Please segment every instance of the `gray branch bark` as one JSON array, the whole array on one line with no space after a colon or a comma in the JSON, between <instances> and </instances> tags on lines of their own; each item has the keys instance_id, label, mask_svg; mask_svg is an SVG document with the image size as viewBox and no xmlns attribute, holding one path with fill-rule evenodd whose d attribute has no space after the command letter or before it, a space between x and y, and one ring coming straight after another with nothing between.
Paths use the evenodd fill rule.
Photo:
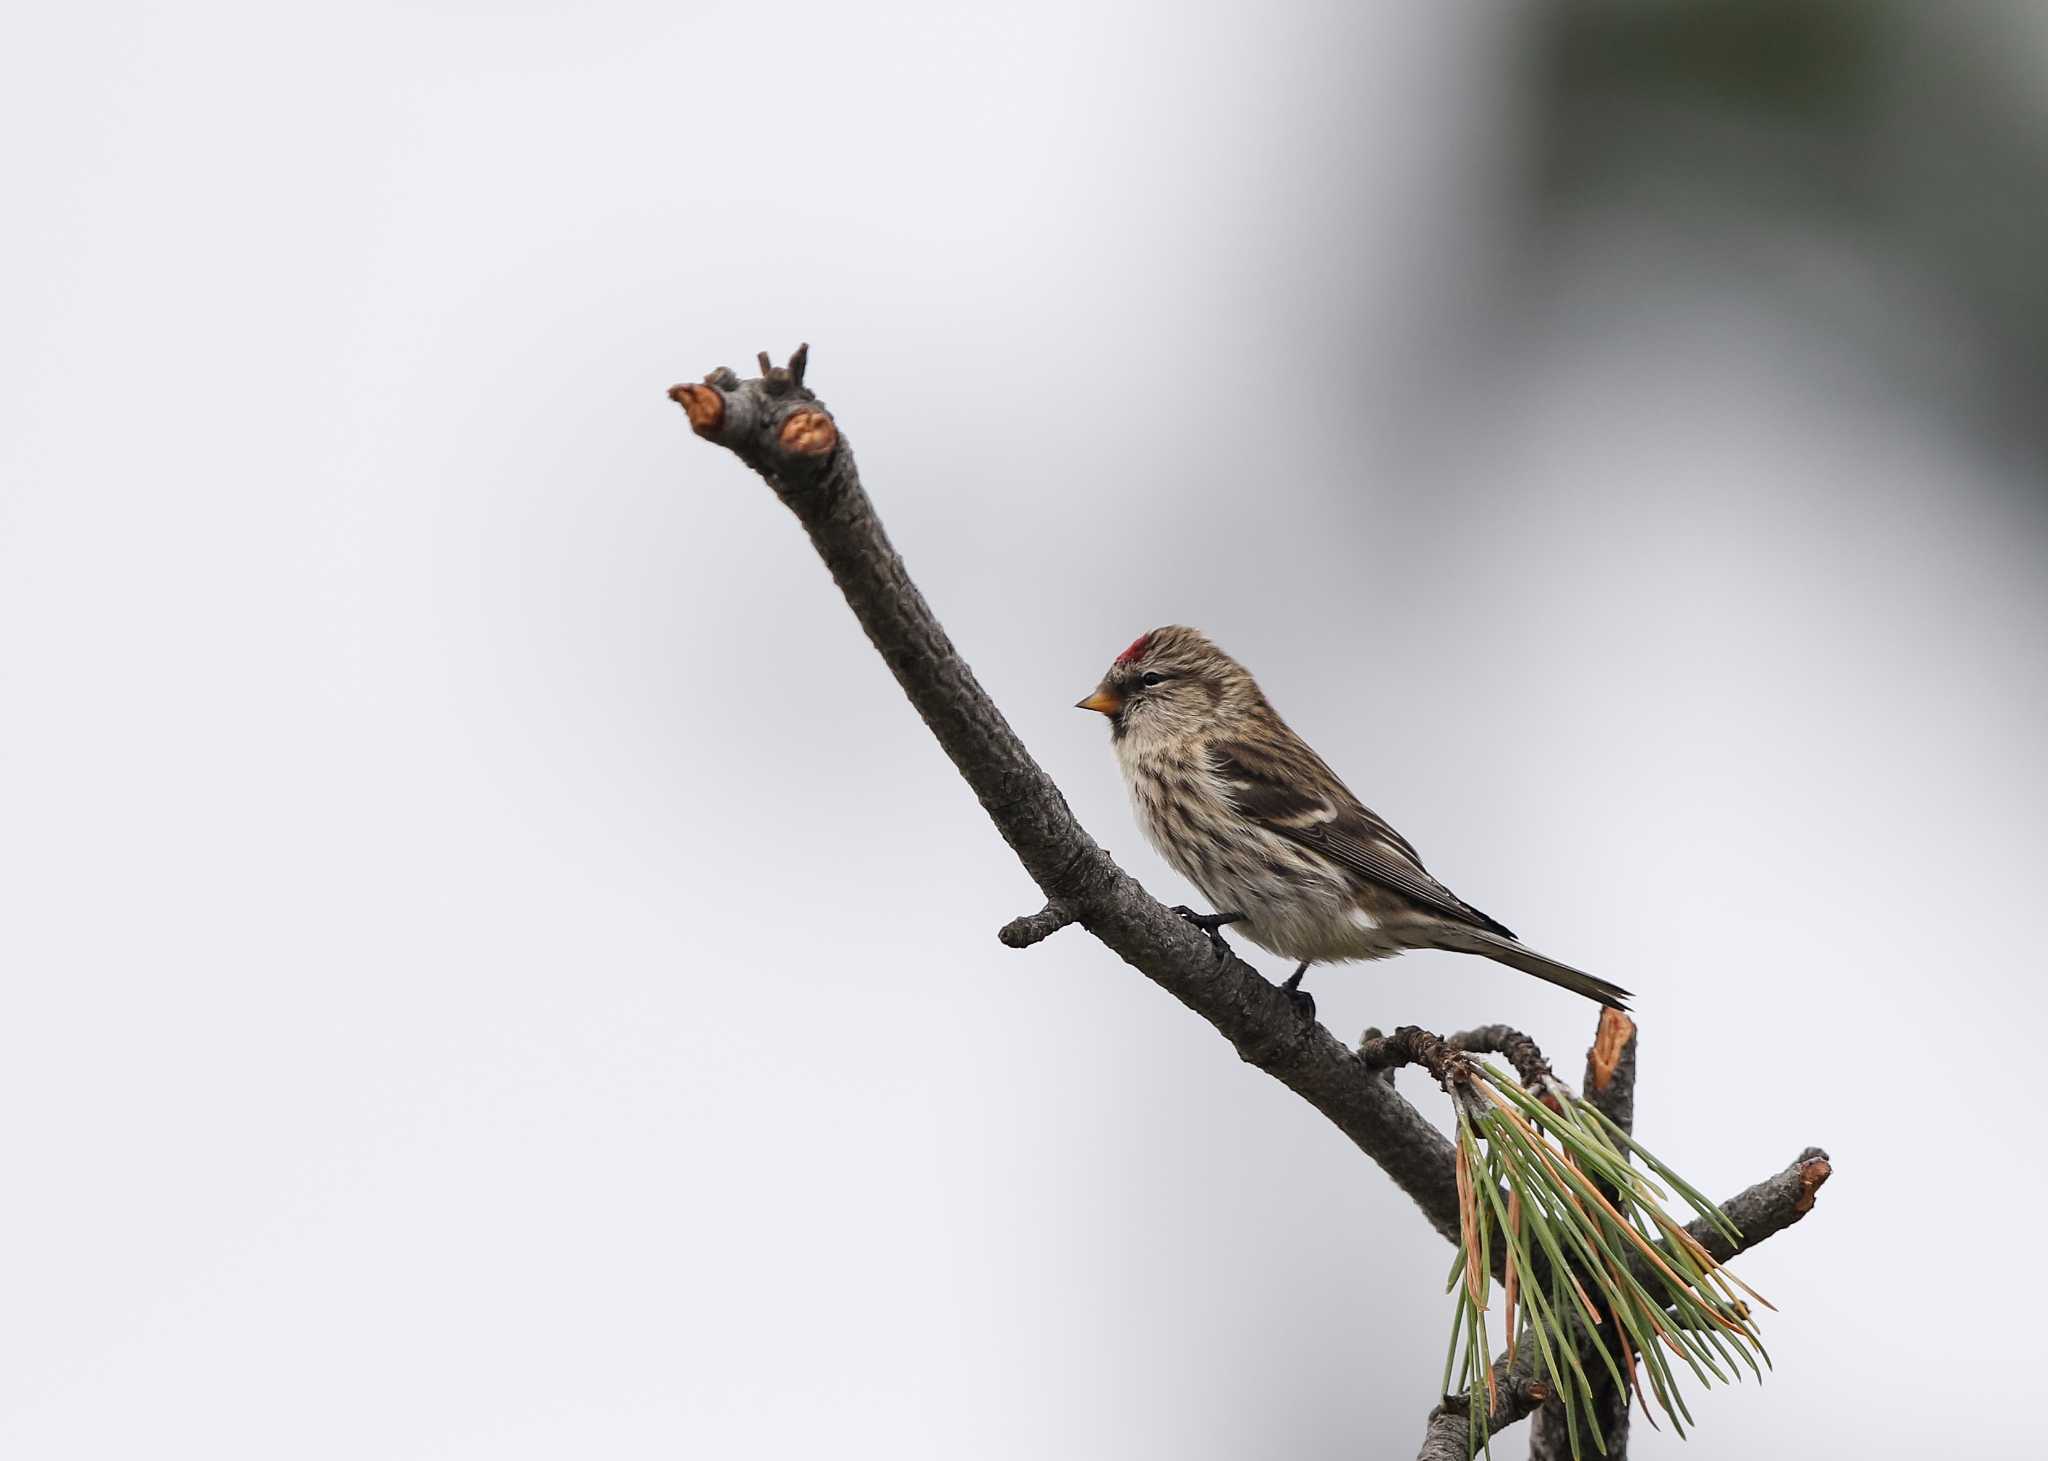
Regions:
<instances>
[{"instance_id":1,"label":"gray branch bark","mask_svg":"<svg viewBox=\"0 0 2048 1461\"><path fill-rule=\"evenodd\" d=\"M1443 1237L1458 1242L1459 1225L1453 1148L1393 1086L1390 1069L1377 1068L1296 1007L1272 982L1234 956L1217 954L1206 937L1154 899L1093 840L982 688L939 623L890 543L860 481L852 449L822 401L806 386L807 346L781 368L760 356L761 376L743 381L726 367L670 392L701 437L727 448L758 473L800 522L882 660L1046 899L1046 909L1005 924L1000 936L1010 947L1027 947L1074 922L1218 1030L1239 1055L1308 1101L1383 1169ZM1815 1148L1785 1172L1751 1188L1728 1205L1748 1247L1799 1219L1828 1170L1825 1156ZM1432 1416L1423 1456L1464 1457L1464 1418L1442 1407ZM1500 1427L1521 1418L1542 1401L1547 1388L1524 1375L1505 1378ZM1502 1049L1513 1032L1493 1027L1472 1033L1476 1048ZM1700 1224L1694 1232L1720 1257L1730 1245ZM1633 1044L1624 1088L1633 1090Z\"/></svg>"}]
</instances>

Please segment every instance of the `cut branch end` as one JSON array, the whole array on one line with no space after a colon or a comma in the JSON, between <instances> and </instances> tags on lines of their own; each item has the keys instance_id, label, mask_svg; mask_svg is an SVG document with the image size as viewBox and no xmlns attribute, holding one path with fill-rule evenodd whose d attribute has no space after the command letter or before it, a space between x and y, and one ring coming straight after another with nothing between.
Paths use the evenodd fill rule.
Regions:
<instances>
[{"instance_id":1,"label":"cut branch end","mask_svg":"<svg viewBox=\"0 0 2048 1461\"><path fill-rule=\"evenodd\" d=\"M725 413L724 399L720 391L708 384L686 383L672 387L669 396L683 407L693 430L702 437L714 439L724 421Z\"/></svg>"},{"instance_id":2,"label":"cut branch end","mask_svg":"<svg viewBox=\"0 0 2048 1461\"><path fill-rule=\"evenodd\" d=\"M783 450L793 455L809 457L821 457L831 452L838 442L838 431L830 416L819 410L804 410L793 413L783 424L777 437Z\"/></svg>"},{"instance_id":3,"label":"cut branch end","mask_svg":"<svg viewBox=\"0 0 2048 1461\"><path fill-rule=\"evenodd\" d=\"M1801 1163L1799 1171L1800 1194L1794 1205L1794 1212L1801 1214L1809 1213L1815 1204L1817 1190L1828 1180L1832 1173L1831 1163L1826 1157L1814 1157Z\"/></svg>"},{"instance_id":4,"label":"cut branch end","mask_svg":"<svg viewBox=\"0 0 2048 1461\"><path fill-rule=\"evenodd\" d=\"M1628 1014L1614 1008L1604 1008L1601 1013L1593 1046L1588 1055L1591 1088L1597 1092L1604 1092L1610 1083L1631 1039L1635 1036L1636 1026Z\"/></svg>"}]
</instances>

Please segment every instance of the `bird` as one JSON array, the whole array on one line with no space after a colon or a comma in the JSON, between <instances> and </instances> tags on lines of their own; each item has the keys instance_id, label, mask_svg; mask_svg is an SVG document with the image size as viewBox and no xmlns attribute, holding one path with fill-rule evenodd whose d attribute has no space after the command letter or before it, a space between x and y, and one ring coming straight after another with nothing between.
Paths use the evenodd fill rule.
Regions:
<instances>
[{"instance_id":1,"label":"bird","mask_svg":"<svg viewBox=\"0 0 2048 1461\"><path fill-rule=\"evenodd\" d=\"M1311 1019L1315 1005L1300 983L1311 965L1382 959L1416 948L1478 954L1616 1009L1627 1009L1628 990L1527 948L1507 927L1458 897L1427 871L1413 844L1353 794L1313 749L1282 720L1248 671L1196 629L1173 624L1142 634L1117 656L1094 690L1076 706L1105 715L1137 820L1152 846L1210 902L1213 911L1173 910L1204 931L1222 954L1226 925L1271 953L1299 962L1282 988Z\"/></svg>"}]
</instances>

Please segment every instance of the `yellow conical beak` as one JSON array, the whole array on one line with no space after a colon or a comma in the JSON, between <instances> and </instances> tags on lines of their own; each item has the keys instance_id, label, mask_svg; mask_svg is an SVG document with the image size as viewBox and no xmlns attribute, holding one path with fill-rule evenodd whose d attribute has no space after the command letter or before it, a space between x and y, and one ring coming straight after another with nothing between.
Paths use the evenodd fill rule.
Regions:
<instances>
[{"instance_id":1,"label":"yellow conical beak","mask_svg":"<svg viewBox=\"0 0 2048 1461\"><path fill-rule=\"evenodd\" d=\"M1076 708L1093 711L1106 715L1114 715L1122 709L1123 703L1121 699L1106 689L1098 688L1089 696L1076 703Z\"/></svg>"}]
</instances>

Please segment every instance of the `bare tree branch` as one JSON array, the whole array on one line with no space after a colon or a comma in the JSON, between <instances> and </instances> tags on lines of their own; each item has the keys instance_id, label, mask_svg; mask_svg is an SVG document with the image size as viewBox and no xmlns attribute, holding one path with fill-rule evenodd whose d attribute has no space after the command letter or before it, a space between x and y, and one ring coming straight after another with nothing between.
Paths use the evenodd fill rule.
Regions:
<instances>
[{"instance_id":1,"label":"bare tree branch","mask_svg":"<svg viewBox=\"0 0 2048 1461\"><path fill-rule=\"evenodd\" d=\"M1823 1149L1808 1148L1783 1171L1750 1187L1720 1206L1741 1235L1740 1242L1732 1242L1704 1218L1687 1225L1687 1230L1717 1261L1725 1262L1799 1221L1814 1207L1816 1190L1832 1176L1831 1160Z\"/></svg>"},{"instance_id":2,"label":"bare tree branch","mask_svg":"<svg viewBox=\"0 0 2048 1461\"><path fill-rule=\"evenodd\" d=\"M1347 1047L1320 1024L1303 1018L1274 984L1235 957L1219 957L1205 937L1153 899L1094 842L964 663L889 542L858 477L852 449L818 398L802 385L801 362L744 383L726 369L672 390L698 434L728 448L762 475L802 524L870 639L910 700L1052 906L1071 915L1113 951L1213 1025L1241 1055L1313 1104L1393 1179L1446 1238L1457 1240L1458 1214L1452 1150L1442 1135L1387 1083L1372 1078ZM1007 927L1012 942L1046 927L1039 915Z\"/></svg>"},{"instance_id":3,"label":"bare tree branch","mask_svg":"<svg viewBox=\"0 0 2048 1461\"><path fill-rule=\"evenodd\" d=\"M1521 1084L1534 1095L1555 1107L1565 1088L1532 1038L1504 1024L1494 1024L1455 1034L1447 1042L1456 1049L1475 1054L1494 1053L1504 1056L1514 1068Z\"/></svg>"},{"instance_id":4,"label":"bare tree branch","mask_svg":"<svg viewBox=\"0 0 2048 1461\"><path fill-rule=\"evenodd\" d=\"M1386 1038L1372 1031L1357 1054L1297 1007L1278 987L1152 898L1095 843L981 687L938 622L886 536L859 479L851 447L826 407L805 384L808 347L801 347L784 368L760 356L761 376L744 381L724 366L670 392L700 436L727 448L763 477L804 528L864 630L908 698L1047 900L1043 910L1006 923L999 936L1010 947L1029 947L1074 922L1217 1029L1241 1056L1307 1100L1379 1165L1446 1239L1459 1240L1459 1209L1452 1147L1393 1087L1393 1067L1417 1061L1452 1088L1463 1050L1503 1053L1531 1087L1556 1081L1532 1041L1505 1026L1488 1026L1445 1041L1409 1026ZM1737 1196L1726 1208L1744 1236L1732 1245L1702 1220L1689 1231L1723 1260L1798 1221L1831 1171L1824 1152L1810 1148L1793 1166ZM1610 1011L1588 1067L1587 1096L1625 1128L1632 1118L1634 1026ZM1496 1429L1527 1415L1548 1396L1549 1386L1522 1370L1509 1377L1497 1366ZM1465 1457L1465 1416L1442 1405L1431 1417L1424 1457Z\"/></svg>"}]
</instances>

